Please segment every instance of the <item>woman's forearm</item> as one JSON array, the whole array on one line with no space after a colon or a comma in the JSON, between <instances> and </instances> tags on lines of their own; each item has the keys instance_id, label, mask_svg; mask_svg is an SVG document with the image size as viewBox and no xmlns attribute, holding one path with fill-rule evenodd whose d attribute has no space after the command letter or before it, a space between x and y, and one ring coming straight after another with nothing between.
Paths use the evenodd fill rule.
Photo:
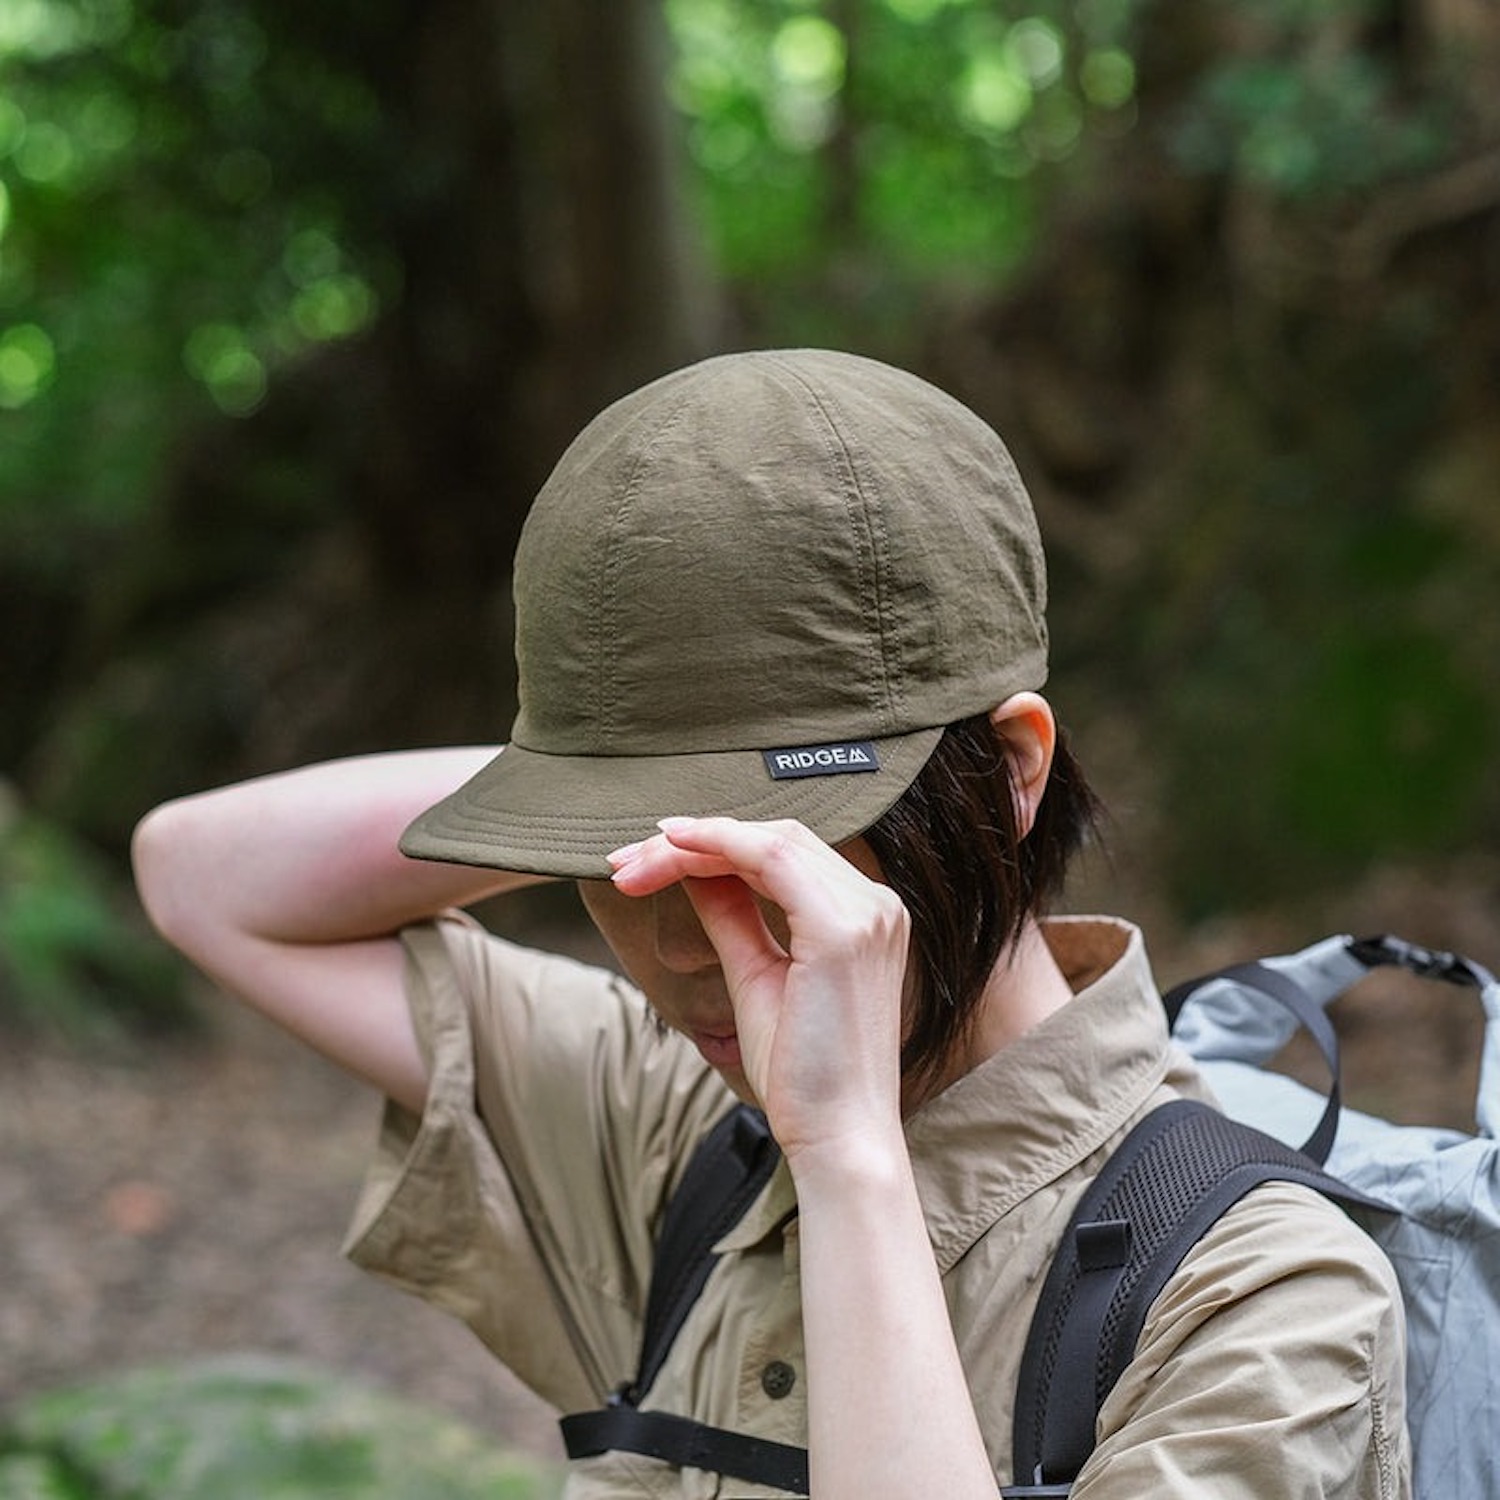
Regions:
<instances>
[{"instance_id":1,"label":"woman's forearm","mask_svg":"<svg viewBox=\"0 0 1500 1500\"><path fill-rule=\"evenodd\" d=\"M801 1161L793 1167L798 1187L803 1316L808 1366L809 1442L813 1494L820 1500L906 1500L919 1495L941 1495L947 1500L992 1500L997 1489L959 1357L908 1159L900 1141L884 1148L863 1141L821 1164Z\"/></svg>"},{"instance_id":2,"label":"woman's forearm","mask_svg":"<svg viewBox=\"0 0 1500 1500\"><path fill-rule=\"evenodd\" d=\"M525 875L408 860L396 844L409 820L462 783L495 753L490 747L396 753L331 762L240 783L167 803L141 820L132 848L141 902L161 932L212 979L345 1068L417 1108L425 1092L425 1071L406 1008L398 930L440 910L532 881Z\"/></svg>"},{"instance_id":3,"label":"woman's forearm","mask_svg":"<svg viewBox=\"0 0 1500 1500\"><path fill-rule=\"evenodd\" d=\"M149 913L169 936L188 935L201 923L225 924L279 942L320 944L385 935L417 917L528 881L526 876L411 860L400 854L396 841L408 822L493 757L493 747L391 753L324 763L236 784L167 803L141 820L133 850L140 893Z\"/></svg>"}]
</instances>

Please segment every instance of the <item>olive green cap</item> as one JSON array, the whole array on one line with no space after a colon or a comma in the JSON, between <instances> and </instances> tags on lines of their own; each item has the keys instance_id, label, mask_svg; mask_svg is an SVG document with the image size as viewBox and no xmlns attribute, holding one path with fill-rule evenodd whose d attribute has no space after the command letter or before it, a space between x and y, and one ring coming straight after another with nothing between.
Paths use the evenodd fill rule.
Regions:
<instances>
[{"instance_id":1,"label":"olive green cap","mask_svg":"<svg viewBox=\"0 0 1500 1500\"><path fill-rule=\"evenodd\" d=\"M662 816L728 814L747 819L797 818L831 844L863 832L902 794L930 755L944 727L1046 679L1045 566L1032 505L1001 439L965 406L915 376L866 358L821 350L735 353L703 361L659 379L605 409L569 447L536 497L514 563L520 707L507 748L463 787L419 817L402 838L403 851L417 857L563 876L606 877L608 851L651 834Z\"/></svg>"}]
</instances>

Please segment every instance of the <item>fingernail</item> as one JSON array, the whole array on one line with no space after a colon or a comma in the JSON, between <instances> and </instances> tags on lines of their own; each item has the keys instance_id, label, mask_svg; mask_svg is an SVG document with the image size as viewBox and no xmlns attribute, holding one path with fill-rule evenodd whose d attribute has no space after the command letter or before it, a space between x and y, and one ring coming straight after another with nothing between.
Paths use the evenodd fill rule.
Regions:
<instances>
[{"instance_id":1,"label":"fingernail","mask_svg":"<svg viewBox=\"0 0 1500 1500\"><path fill-rule=\"evenodd\" d=\"M656 825L664 832L669 833L690 827L696 820L690 817L682 816L673 816L660 819Z\"/></svg>"},{"instance_id":2,"label":"fingernail","mask_svg":"<svg viewBox=\"0 0 1500 1500\"><path fill-rule=\"evenodd\" d=\"M606 855L606 859L617 868L635 858L643 846L641 842L635 842L613 850Z\"/></svg>"}]
</instances>

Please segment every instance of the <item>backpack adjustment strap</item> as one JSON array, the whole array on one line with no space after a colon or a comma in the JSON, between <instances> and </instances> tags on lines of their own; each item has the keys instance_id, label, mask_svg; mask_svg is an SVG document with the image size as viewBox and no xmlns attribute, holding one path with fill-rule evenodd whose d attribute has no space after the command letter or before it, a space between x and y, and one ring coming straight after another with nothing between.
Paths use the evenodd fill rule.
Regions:
<instances>
[{"instance_id":1,"label":"backpack adjustment strap","mask_svg":"<svg viewBox=\"0 0 1500 1500\"><path fill-rule=\"evenodd\" d=\"M1077 1224L1074 1233L1074 1241L1081 1271L1088 1272L1124 1267L1128 1261L1131 1242L1131 1225L1127 1219L1106 1219Z\"/></svg>"},{"instance_id":2,"label":"backpack adjustment strap","mask_svg":"<svg viewBox=\"0 0 1500 1500\"><path fill-rule=\"evenodd\" d=\"M1171 1027L1192 995L1207 985L1223 979L1257 993L1285 1009L1312 1038L1329 1070L1330 1080L1324 1109L1311 1135L1302 1144L1299 1150L1320 1166L1328 1160L1335 1139L1342 1105L1339 1046L1334 1027L1323 1009L1298 980L1260 960L1228 966L1208 975L1175 986L1162 998ZM1351 943L1348 951L1359 960L1364 961Z\"/></svg>"},{"instance_id":3,"label":"backpack adjustment strap","mask_svg":"<svg viewBox=\"0 0 1500 1500\"><path fill-rule=\"evenodd\" d=\"M782 1489L793 1495L806 1496L810 1485L807 1450L715 1427L669 1413L639 1410L623 1404L563 1417L559 1422L569 1459L594 1456L610 1450L627 1451L659 1459L678 1467L692 1467Z\"/></svg>"}]
</instances>

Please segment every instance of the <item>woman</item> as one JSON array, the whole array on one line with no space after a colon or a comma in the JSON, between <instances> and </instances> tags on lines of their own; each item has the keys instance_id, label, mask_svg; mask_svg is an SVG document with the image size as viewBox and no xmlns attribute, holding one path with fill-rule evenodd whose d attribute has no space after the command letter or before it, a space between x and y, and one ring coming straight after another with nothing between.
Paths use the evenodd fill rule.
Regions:
<instances>
[{"instance_id":1,"label":"woman","mask_svg":"<svg viewBox=\"0 0 1500 1500\"><path fill-rule=\"evenodd\" d=\"M1007 1481L1017 1361L1040 1284L1072 1205L1128 1128L1154 1105L1199 1086L1171 1050L1139 936L1121 922L1044 919L1093 810L1046 700L1045 572L1032 508L1004 445L975 415L920 380L871 361L822 351L771 351L710 360L655 382L602 413L568 449L534 505L515 563L521 707L507 748L420 752L328 764L171 803L142 821L135 853L143 901L165 934L223 984L383 1091L392 1103L348 1249L357 1261L462 1317L525 1381L564 1410L595 1406L633 1369L659 1216L695 1145L736 1096L764 1110L783 1163L737 1226L645 1404L808 1449L815 1496L992 1496ZM1404 1496L1401 1320L1390 1270L1363 1235L1314 1194L1275 1183L1252 1192L1206 1235L1153 1305L1133 1363L1105 1406L1076 1495ZM629 981L498 941L454 911L531 879L572 878ZM570 1495L773 1494L633 1454L607 1453L575 1466Z\"/></svg>"}]
</instances>

